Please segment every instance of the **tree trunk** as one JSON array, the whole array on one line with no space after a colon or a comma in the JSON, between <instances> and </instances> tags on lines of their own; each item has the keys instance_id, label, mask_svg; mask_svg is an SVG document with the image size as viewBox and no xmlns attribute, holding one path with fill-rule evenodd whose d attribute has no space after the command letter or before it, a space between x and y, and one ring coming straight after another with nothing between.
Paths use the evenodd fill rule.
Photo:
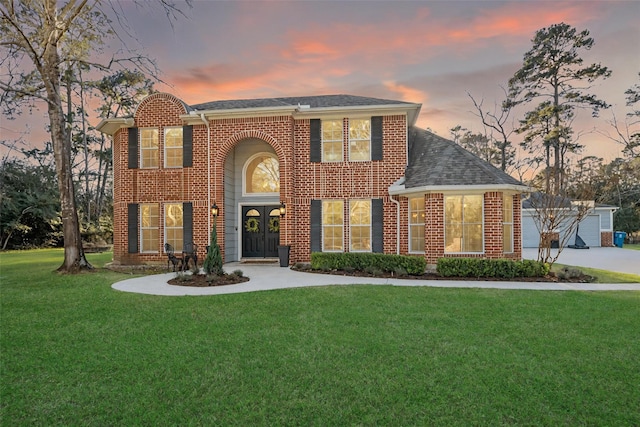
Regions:
<instances>
[{"instance_id":1,"label":"tree trunk","mask_svg":"<svg viewBox=\"0 0 640 427\"><path fill-rule=\"evenodd\" d=\"M82 268L93 268L88 262L83 251L75 198L71 161L71 146L70 131L65 125L65 120L60 93L60 82L59 55L57 49L57 40L54 36L48 40L43 59L43 66L41 70L47 93L48 109L51 129L50 129L59 188L64 241L64 261L57 271L74 272Z\"/></svg>"}]
</instances>

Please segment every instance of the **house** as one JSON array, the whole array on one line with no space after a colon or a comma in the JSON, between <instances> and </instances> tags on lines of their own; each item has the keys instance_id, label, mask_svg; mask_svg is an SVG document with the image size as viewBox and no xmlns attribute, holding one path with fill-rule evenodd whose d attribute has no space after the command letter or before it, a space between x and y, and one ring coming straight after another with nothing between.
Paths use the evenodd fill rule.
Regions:
<instances>
[{"instance_id":1,"label":"house","mask_svg":"<svg viewBox=\"0 0 640 427\"><path fill-rule=\"evenodd\" d=\"M114 192L114 262L122 264L158 263L165 261L164 243L171 243L178 251L187 243L195 243L202 258L214 223L225 262L247 259L277 258L279 245L290 247L290 263L309 261L312 251L339 252L377 252L421 255L432 265L441 257L521 258L521 195L528 187L451 142L414 126L422 104L347 95L335 95L220 101L189 106L171 94L155 93L142 100L133 117L105 119L98 126L98 130L113 136ZM209 207L217 205L220 213L214 218Z\"/></svg>"},{"instance_id":2,"label":"house","mask_svg":"<svg viewBox=\"0 0 640 427\"><path fill-rule=\"evenodd\" d=\"M564 217L557 226L555 239L567 246L572 245L576 242L576 231L587 247L613 247L613 214L618 208L614 206L596 203L592 201L588 201L589 210L575 227L566 227L570 223L575 222L576 214L571 208L572 200L559 198L557 202L550 203L548 207L566 211L562 213ZM535 192L530 194L522 200L522 218L523 248L538 248L540 241L540 221L536 219L540 214L536 208L536 205L545 209L545 202L539 202L542 198L542 193Z\"/></svg>"}]
</instances>

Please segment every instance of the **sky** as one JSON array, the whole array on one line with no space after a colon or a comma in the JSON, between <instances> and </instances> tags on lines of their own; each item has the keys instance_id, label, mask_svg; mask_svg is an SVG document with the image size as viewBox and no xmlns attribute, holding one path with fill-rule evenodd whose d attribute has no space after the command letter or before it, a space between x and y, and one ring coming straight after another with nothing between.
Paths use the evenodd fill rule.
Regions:
<instances>
[{"instance_id":1,"label":"sky","mask_svg":"<svg viewBox=\"0 0 640 427\"><path fill-rule=\"evenodd\" d=\"M587 146L584 155L596 155L608 160L620 156L621 148L599 133L608 131L613 112L620 120L626 112L624 91L640 81L640 1L555 1L539 0L505 1L235 1L194 0L192 8L182 7L186 17L180 17L171 28L163 11L140 7L128 0L118 2L135 34L135 41L128 44L156 59L164 84L155 85L157 89L174 94L189 105L216 100L331 94L349 94L420 103L422 107L417 125L449 138L450 128L460 125L475 132L483 131L468 94L479 100L490 110L503 99L502 89L516 70L521 67L524 53L531 48L531 40L538 29L564 21L579 30L588 29L595 42L593 49L582 54L586 63L601 63L613 71L612 78L595 83L591 91L614 106L595 119L586 111L580 112L574 124L575 130L586 134L579 140ZM107 48L118 49L115 41Z\"/></svg>"}]
</instances>

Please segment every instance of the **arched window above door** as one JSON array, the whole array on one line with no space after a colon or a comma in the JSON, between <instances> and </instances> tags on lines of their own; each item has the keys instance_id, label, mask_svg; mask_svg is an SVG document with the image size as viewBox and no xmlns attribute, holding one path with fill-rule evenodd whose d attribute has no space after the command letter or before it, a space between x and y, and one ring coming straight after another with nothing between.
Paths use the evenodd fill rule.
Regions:
<instances>
[{"instance_id":1,"label":"arched window above door","mask_svg":"<svg viewBox=\"0 0 640 427\"><path fill-rule=\"evenodd\" d=\"M279 173L279 163L275 155L268 153L259 153L249 158L245 164L243 174L243 192L246 194L261 194L268 195L279 194L280 190Z\"/></svg>"}]
</instances>

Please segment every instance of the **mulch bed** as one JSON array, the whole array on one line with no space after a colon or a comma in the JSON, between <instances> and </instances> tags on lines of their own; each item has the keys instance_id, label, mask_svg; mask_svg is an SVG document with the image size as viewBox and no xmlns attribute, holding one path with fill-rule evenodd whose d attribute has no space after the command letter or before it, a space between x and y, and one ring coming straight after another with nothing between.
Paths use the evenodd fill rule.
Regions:
<instances>
[{"instance_id":1,"label":"mulch bed","mask_svg":"<svg viewBox=\"0 0 640 427\"><path fill-rule=\"evenodd\" d=\"M233 275L235 274L226 274L222 276L211 277L203 274L199 274L195 275L187 275L174 278L168 281L169 285L196 287L207 287L231 285L249 281L248 277Z\"/></svg>"},{"instance_id":2,"label":"mulch bed","mask_svg":"<svg viewBox=\"0 0 640 427\"><path fill-rule=\"evenodd\" d=\"M552 272L543 277L526 277L506 278L484 277L444 277L434 272L428 272L422 275L408 275L400 277L391 273L384 273L376 275L361 271L348 272L340 270L325 271L308 269L298 269L291 267L294 270L304 272L320 274L327 274L341 276L361 277L382 278L390 278L408 280L433 280L468 281L496 281L519 282L544 282L567 283L593 283L594 277L584 274L576 277L566 278L561 278Z\"/></svg>"}]
</instances>

